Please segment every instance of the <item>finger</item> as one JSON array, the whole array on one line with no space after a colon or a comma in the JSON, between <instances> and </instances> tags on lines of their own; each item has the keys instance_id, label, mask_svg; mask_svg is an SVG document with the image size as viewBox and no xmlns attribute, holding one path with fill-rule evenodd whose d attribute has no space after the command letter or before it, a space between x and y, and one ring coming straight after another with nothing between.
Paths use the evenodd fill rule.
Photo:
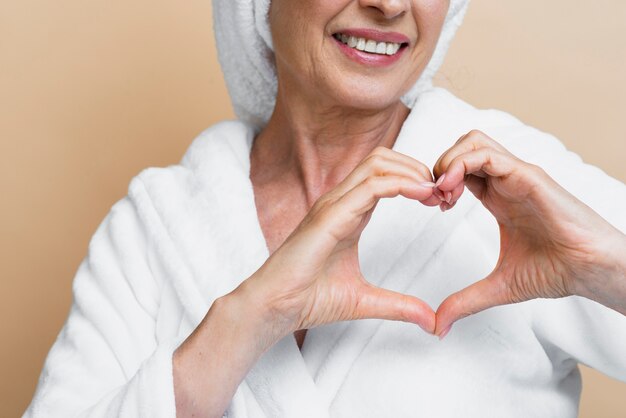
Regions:
<instances>
[{"instance_id":1,"label":"finger","mask_svg":"<svg viewBox=\"0 0 626 418\"><path fill-rule=\"evenodd\" d=\"M428 166L427 166L418 160L410 156L385 147L378 147L380 152L385 156L393 160L397 160L398 162L414 168L420 172L427 181L433 181L432 173Z\"/></svg>"},{"instance_id":2,"label":"finger","mask_svg":"<svg viewBox=\"0 0 626 418\"><path fill-rule=\"evenodd\" d=\"M368 177L376 175L381 176L393 175L413 178L417 181L428 183L432 182L433 178L428 167L413 158L384 147L378 147L367 156L351 173L332 190L328 192L338 198L358 185Z\"/></svg>"},{"instance_id":3,"label":"finger","mask_svg":"<svg viewBox=\"0 0 626 418\"><path fill-rule=\"evenodd\" d=\"M448 191L441 191L437 194L442 197L442 201L449 205L453 205L461 196L465 187L464 182L459 182L452 190Z\"/></svg>"},{"instance_id":4,"label":"finger","mask_svg":"<svg viewBox=\"0 0 626 418\"><path fill-rule=\"evenodd\" d=\"M444 173L446 172L451 161L461 154L487 147L503 153L509 153L502 145L479 130L472 130L463 136L450 148L439 157L433 168L433 172L437 179Z\"/></svg>"},{"instance_id":5,"label":"finger","mask_svg":"<svg viewBox=\"0 0 626 418\"><path fill-rule=\"evenodd\" d=\"M420 202L426 206L430 206L432 207L440 205L441 201L439 197L437 197L433 192L430 197L425 200L421 200Z\"/></svg>"},{"instance_id":6,"label":"finger","mask_svg":"<svg viewBox=\"0 0 626 418\"><path fill-rule=\"evenodd\" d=\"M327 213L326 221L330 224L331 229L337 240L341 240L354 231L362 219L364 214L374 207L380 198L389 198L401 195L407 198L422 201L428 199L433 193L432 187L422 186L420 183L406 177L394 176L373 176L366 179L333 203Z\"/></svg>"},{"instance_id":7,"label":"finger","mask_svg":"<svg viewBox=\"0 0 626 418\"><path fill-rule=\"evenodd\" d=\"M444 199L440 202L439 206L441 211L444 212L453 208L456 204L463 192L464 188L465 188L463 184L458 185L453 191L449 192L442 192Z\"/></svg>"},{"instance_id":8,"label":"finger","mask_svg":"<svg viewBox=\"0 0 626 418\"><path fill-rule=\"evenodd\" d=\"M434 332L436 323L435 314L431 307L417 297L412 296L381 288L372 285L365 282L358 292L358 301L354 319L381 319L401 321L417 324L425 331L432 334Z\"/></svg>"},{"instance_id":9,"label":"finger","mask_svg":"<svg viewBox=\"0 0 626 418\"><path fill-rule=\"evenodd\" d=\"M448 190L452 187L456 187L457 184L464 181L467 175L501 177L509 175L520 166L523 162L511 154L504 154L494 149L485 147L472 151L467 152L459 155L452 160L447 167L444 179L438 187L442 190Z\"/></svg>"},{"instance_id":10,"label":"finger","mask_svg":"<svg viewBox=\"0 0 626 418\"><path fill-rule=\"evenodd\" d=\"M509 296L508 287L500 272L494 272L485 278L447 297L438 308L436 314L436 327L435 334L438 335L445 331L454 323L460 319L495 306L507 304L513 302Z\"/></svg>"},{"instance_id":11,"label":"finger","mask_svg":"<svg viewBox=\"0 0 626 418\"><path fill-rule=\"evenodd\" d=\"M451 192L451 196L452 204L456 203L459 200L463 193L465 189L465 184L462 182L455 186L455 187Z\"/></svg>"},{"instance_id":12,"label":"finger","mask_svg":"<svg viewBox=\"0 0 626 418\"><path fill-rule=\"evenodd\" d=\"M420 201L425 200L433 194L433 188L425 186L421 183L405 177L395 176L378 176L374 177L369 177L360 184L351 190L336 202L338 207L357 215L361 215L370 210L380 198L391 198L401 195L407 198Z\"/></svg>"}]
</instances>

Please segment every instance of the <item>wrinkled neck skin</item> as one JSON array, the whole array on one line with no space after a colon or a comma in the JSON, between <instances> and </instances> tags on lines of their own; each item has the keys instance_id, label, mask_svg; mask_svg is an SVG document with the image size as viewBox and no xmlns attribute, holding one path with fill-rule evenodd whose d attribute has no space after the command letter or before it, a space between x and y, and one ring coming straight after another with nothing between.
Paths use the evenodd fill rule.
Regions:
<instances>
[{"instance_id":1,"label":"wrinkled neck skin","mask_svg":"<svg viewBox=\"0 0 626 418\"><path fill-rule=\"evenodd\" d=\"M251 177L255 186L262 187L272 183L283 188L285 192L306 196L307 206L311 207L318 197L335 187L340 182L377 146L392 147L404 122L410 111L400 100L385 109L366 110L338 105L322 98L284 92L279 89L275 109L268 123L254 140L251 156Z\"/></svg>"}]
</instances>

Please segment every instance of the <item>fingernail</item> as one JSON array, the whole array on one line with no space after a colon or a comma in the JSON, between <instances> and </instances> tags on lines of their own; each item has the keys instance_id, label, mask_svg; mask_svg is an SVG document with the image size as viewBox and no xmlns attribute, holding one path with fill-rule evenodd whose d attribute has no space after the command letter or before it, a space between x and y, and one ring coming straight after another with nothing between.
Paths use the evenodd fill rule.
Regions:
<instances>
[{"instance_id":1,"label":"fingernail","mask_svg":"<svg viewBox=\"0 0 626 418\"><path fill-rule=\"evenodd\" d=\"M433 189L433 194L442 201L445 201L445 199L442 191L436 188Z\"/></svg>"},{"instance_id":2,"label":"fingernail","mask_svg":"<svg viewBox=\"0 0 626 418\"><path fill-rule=\"evenodd\" d=\"M445 201L449 204L451 204L452 197L452 193L450 191L446 191L448 192L445 192Z\"/></svg>"},{"instance_id":3,"label":"fingernail","mask_svg":"<svg viewBox=\"0 0 626 418\"><path fill-rule=\"evenodd\" d=\"M435 183L431 182L423 182L419 184L421 185L420 186L427 188L431 188L435 187Z\"/></svg>"},{"instance_id":4,"label":"fingernail","mask_svg":"<svg viewBox=\"0 0 626 418\"><path fill-rule=\"evenodd\" d=\"M435 186L439 187L438 186L443 183L444 179L446 174L445 173L441 175L435 184Z\"/></svg>"},{"instance_id":5,"label":"fingernail","mask_svg":"<svg viewBox=\"0 0 626 418\"><path fill-rule=\"evenodd\" d=\"M451 328L453 324L450 324L446 329L439 334L439 340L441 340L447 335Z\"/></svg>"}]
</instances>

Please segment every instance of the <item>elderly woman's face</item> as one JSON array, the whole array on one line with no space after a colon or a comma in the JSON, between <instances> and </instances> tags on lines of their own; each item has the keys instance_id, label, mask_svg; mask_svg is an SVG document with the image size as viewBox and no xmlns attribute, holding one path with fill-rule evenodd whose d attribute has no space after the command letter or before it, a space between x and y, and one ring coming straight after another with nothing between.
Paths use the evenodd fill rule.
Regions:
<instances>
[{"instance_id":1,"label":"elderly woman's face","mask_svg":"<svg viewBox=\"0 0 626 418\"><path fill-rule=\"evenodd\" d=\"M273 40L280 89L291 92L295 89L310 95L322 95L335 100L338 104L367 109L383 108L397 101L415 82L426 66L435 48L449 5L449 0L272 0L269 17Z\"/></svg>"}]
</instances>

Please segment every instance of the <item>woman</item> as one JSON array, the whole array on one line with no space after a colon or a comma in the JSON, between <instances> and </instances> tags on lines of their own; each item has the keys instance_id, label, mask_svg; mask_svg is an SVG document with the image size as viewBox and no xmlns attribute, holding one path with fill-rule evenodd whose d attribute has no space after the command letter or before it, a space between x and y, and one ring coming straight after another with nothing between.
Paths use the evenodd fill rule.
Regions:
<instances>
[{"instance_id":1,"label":"woman","mask_svg":"<svg viewBox=\"0 0 626 418\"><path fill-rule=\"evenodd\" d=\"M239 120L217 124L195 140L179 166L144 171L131 182L128 196L116 204L96 233L74 282L75 300L69 318L49 354L27 416L219 416L246 417L269 416L496 416L575 417L580 387L578 360L626 381L626 361L622 355L626 340L626 188L566 150L558 140L527 126L503 112L477 110L430 83L468 3L462 0L303 0L243 1L215 1L216 31L221 60Z\"/></svg>"}]
</instances>

